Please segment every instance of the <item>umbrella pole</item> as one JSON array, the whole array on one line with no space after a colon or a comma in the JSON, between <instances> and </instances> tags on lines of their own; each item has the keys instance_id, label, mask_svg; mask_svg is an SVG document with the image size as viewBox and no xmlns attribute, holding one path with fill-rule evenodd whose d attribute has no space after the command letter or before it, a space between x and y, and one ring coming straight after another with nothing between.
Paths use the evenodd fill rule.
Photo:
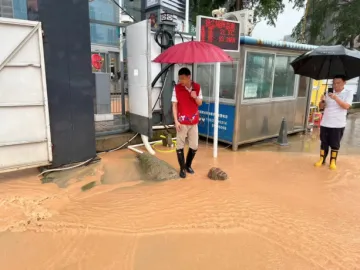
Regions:
<instances>
[{"instance_id":1,"label":"umbrella pole","mask_svg":"<svg viewBox=\"0 0 360 270\"><path fill-rule=\"evenodd\" d=\"M318 108L319 104L318 103L318 96L321 86L320 88L321 84L321 80L319 81L317 81L316 91L316 95L314 105L315 106ZM312 82L312 86L311 84L312 90L313 92L314 86L313 88L314 82L313 80Z\"/></svg>"},{"instance_id":2,"label":"umbrella pole","mask_svg":"<svg viewBox=\"0 0 360 270\"><path fill-rule=\"evenodd\" d=\"M330 79L327 79L326 82L325 90L323 94L325 97L327 90L328 92L328 80Z\"/></svg>"},{"instance_id":3,"label":"umbrella pole","mask_svg":"<svg viewBox=\"0 0 360 270\"><path fill-rule=\"evenodd\" d=\"M218 154L218 133L219 113L219 100L220 80L220 64L219 62L215 64L215 92L214 116L214 129L213 148L213 157L216 158L217 158Z\"/></svg>"},{"instance_id":4,"label":"umbrella pole","mask_svg":"<svg viewBox=\"0 0 360 270\"><path fill-rule=\"evenodd\" d=\"M192 63L192 71L191 71L192 73L193 79L195 75L194 72L194 63ZM194 41L194 37L192 35L191 40L192 41Z\"/></svg>"}]
</instances>

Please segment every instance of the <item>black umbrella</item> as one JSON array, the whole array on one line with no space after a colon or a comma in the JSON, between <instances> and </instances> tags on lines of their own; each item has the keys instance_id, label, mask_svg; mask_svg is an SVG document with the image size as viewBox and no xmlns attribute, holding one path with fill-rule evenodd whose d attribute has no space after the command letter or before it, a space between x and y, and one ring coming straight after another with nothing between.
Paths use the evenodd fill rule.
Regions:
<instances>
[{"instance_id":1,"label":"black umbrella","mask_svg":"<svg viewBox=\"0 0 360 270\"><path fill-rule=\"evenodd\" d=\"M331 79L338 75L344 76L348 80L360 76L360 51L352 50L347 49L341 45L334 46L321 46L300 56L294 60L291 64L295 72L293 73L311 78L316 80Z\"/></svg>"}]
</instances>

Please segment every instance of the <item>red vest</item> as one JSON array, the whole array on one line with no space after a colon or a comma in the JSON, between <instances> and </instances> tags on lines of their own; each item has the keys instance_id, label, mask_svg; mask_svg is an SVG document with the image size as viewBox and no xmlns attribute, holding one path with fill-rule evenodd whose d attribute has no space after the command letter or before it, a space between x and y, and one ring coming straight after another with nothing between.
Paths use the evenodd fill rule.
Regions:
<instances>
[{"instance_id":1,"label":"red vest","mask_svg":"<svg viewBox=\"0 0 360 270\"><path fill-rule=\"evenodd\" d=\"M175 91L177 100L178 118L179 123L185 125L194 125L198 124L199 120L199 115L198 106L195 99L191 97L191 95L189 91L183 86L181 84L177 84L175 87ZM199 95L200 89L200 85L194 82L192 84L192 91L196 91L196 94Z\"/></svg>"}]
</instances>

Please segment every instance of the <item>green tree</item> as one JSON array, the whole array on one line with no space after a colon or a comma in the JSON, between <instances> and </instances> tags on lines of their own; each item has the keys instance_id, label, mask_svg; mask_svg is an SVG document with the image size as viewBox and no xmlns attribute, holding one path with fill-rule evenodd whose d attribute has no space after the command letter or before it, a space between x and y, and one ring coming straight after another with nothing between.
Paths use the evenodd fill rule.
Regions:
<instances>
[{"instance_id":1,"label":"green tree","mask_svg":"<svg viewBox=\"0 0 360 270\"><path fill-rule=\"evenodd\" d=\"M341 44L345 45L349 44L350 48L353 48L355 44L354 43L358 38L360 34L360 0L350 0L340 6L340 11L336 15L332 21L336 35L334 37L331 41L333 41L337 44Z\"/></svg>"},{"instance_id":2,"label":"green tree","mask_svg":"<svg viewBox=\"0 0 360 270\"><path fill-rule=\"evenodd\" d=\"M275 26L278 15L283 12L285 6L283 2L287 0L190 0L190 11L192 15L192 20L194 23L197 15L211 16L211 11L220 7L225 7L227 10L229 12L237 10L248 9L254 10L254 22L255 24L261 20L266 20L269 25ZM302 0L289 0L292 2L296 3ZM301 7L301 2L296 5Z\"/></svg>"},{"instance_id":3,"label":"green tree","mask_svg":"<svg viewBox=\"0 0 360 270\"><path fill-rule=\"evenodd\" d=\"M305 14L293 30L292 36L299 42L303 42L320 45L329 44L338 44L349 45L352 49L354 46L354 40L360 33L360 0L296 0L295 7L303 7L306 3L306 9ZM325 37L324 32L332 29L332 26L335 34L330 37Z\"/></svg>"}]
</instances>

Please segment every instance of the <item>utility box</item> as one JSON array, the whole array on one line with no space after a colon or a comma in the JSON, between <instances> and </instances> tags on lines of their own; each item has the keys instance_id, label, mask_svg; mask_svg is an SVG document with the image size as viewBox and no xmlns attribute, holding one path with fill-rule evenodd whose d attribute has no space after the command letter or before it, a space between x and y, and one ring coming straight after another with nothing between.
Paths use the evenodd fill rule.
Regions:
<instances>
[{"instance_id":1,"label":"utility box","mask_svg":"<svg viewBox=\"0 0 360 270\"><path fill-rule=\"evenodd\" d=\"M84 161L94 158L96 154L94 111L95 85L91 67L91 50L89 12L89 1L55 0L27 0L28 19L42 22L42 28L47 91L49 107L49 112L53 158L51 167L55 167ZM63 18L66 13L66 19Z\"/></svg>"},{"instance_id":2,"label":"utility box","mask_svg":"<svg viewBox=\"0 0 360 270\"><path fill-rule=\"evenodd\" d=\"M146 20L149 20L151 25L151 29L157 29L162 21L167 20L166 18L164 19L163 17L171 17L171 21L175 23L175 27L176 31L183 32L187 32L187 28L189 15L189 7L184 0L147 0L144 7Z\"/></svg>"},{"instance_id":3,"label":"utility box","mask_svg":"<svg viewBox=\"0 0 360 270\"><path fill-rule=\"evenodd\" d=\"M110 74L108 73L96 72L95 74L94 72L95 80L95 105L94 103L95 109L95 120L96 122L101 121L110 121L114 119L113 113L112 115L111 112L111 93L110 95L111 89Z\"/></svg>"},{"instance_id":4,"label":"utility box","mask_svg":"<svg viewBox=\"0 0 360 270\"><path fill-rule=\"evenodd\" d=\"M95 80L95 90L96 94L95 103L95 114L110 114L111 112L111 107L110 86L110 74L108 73L96 72L95 74L94 72Z\"/></svg>"}]
</instances>

